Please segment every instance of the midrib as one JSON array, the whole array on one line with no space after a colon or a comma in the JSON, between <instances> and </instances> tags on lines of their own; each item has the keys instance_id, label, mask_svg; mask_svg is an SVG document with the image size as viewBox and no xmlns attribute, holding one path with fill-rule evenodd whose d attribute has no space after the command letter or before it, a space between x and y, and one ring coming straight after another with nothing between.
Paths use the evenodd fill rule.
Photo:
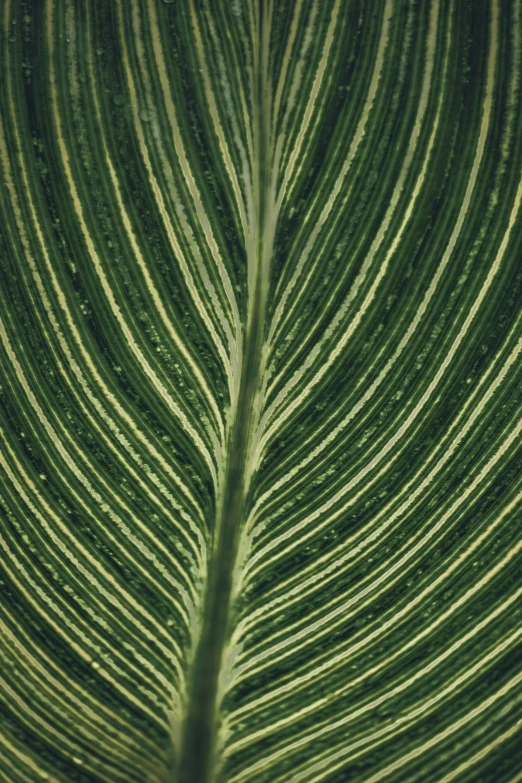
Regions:
<instances>
[{"instance_id":1,"label":"midrib","mask_svg":"<svg viewBox=\"0 0 522 783\"><path fill-rule=\"evenodd\" d=\"M252 433L256 418L255 403L262 370L261 353L264 331L268 277L274 226L270 218L271 208L268 139L270 113L267 92L266 61L263 57L263 43L261 39L257 62L257 84L253 85L257 96L254 101L254 131L255 153L253 184L253 198L255 209L252 250L255 256L255 274L254 289L249 296L249 308L236 413L231 427L222 501L217 513L216 526L217 535L210 561L204 607L201 634L192 669L188 708L184 727L179 767L174 779L178 783L212 783L216 766L215 751L218 716L217 696L222 654L227 638L231 604L232 580L237 553L238 536L243 520L249 481L247 471Z\"/></svg>"}]
</instances>

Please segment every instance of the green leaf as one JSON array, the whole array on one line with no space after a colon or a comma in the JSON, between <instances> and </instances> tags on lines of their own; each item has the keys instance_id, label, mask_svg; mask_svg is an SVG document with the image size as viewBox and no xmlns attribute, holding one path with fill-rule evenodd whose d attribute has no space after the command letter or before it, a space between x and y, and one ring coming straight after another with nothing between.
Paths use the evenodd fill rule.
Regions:
<instances>
[{"instance_id":1,"label":"green leaf","mask_svg":"<svg viewBox=\"0 0 522 783\"><path fill-rule=\"evenodd\" d=\"M0 10L0 509L0 714L0 778L8 783L408 783L516 783L522 770L521 528L522 248L521 2L443 0L112 0L4 0Z\"/></svg>"}]
</instances>

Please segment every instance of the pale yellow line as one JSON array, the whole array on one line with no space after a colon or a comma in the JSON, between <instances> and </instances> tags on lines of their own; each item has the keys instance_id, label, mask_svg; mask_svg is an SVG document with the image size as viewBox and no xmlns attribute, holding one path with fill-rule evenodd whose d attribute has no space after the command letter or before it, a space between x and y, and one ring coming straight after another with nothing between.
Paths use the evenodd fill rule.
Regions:
<instances>
[{"instance_id":1,"label":"pale yellow line","mask_svg":"<svg viewBox=\"0 0 522 783\"><path fill-rule=\"evenodd\" d=\"M338 192L355 156L358 147L364 135L368 118L371 111L381 76L385 50L387 46L389 37L389 27L393 4L392 0L386 0L382 24L373 73L364 107L345 163L336 183L335 192ZM296 271L290 280L275 311L271 324L267 340L269 345L273 344L275 334L278 324L282 317L287 300L301 273L304 262L302 256L296 267ZM315 237L317 230L311 233Z\"/></svg>"},{"instance_id":2,"label":"pale yellow line","mask_svg":"<svg viewBox=\"0 0 522 783\"><path fill-rule=\"evenodd\" d=\"M43 411L28 383L16 356L12 348L3 323L0 318L0 336L7 354L16 373L17 378L38 418L62 460L98 504L101 511L123 528L127 534L143 552L147 552L139 540L135 538L130 530L112 510L79 469L64 447ZM20 474L24 477L24 481L38 501L38 508L45 508L47 514L51 516L62 533L73 541L75 546L81 553L84 559L93 565L111 585L114 591L119 592L127 603L139 614L143 616L169 640L169 644L177 645L165 629L156 622L110 574L100 564L79 541L48 505L23 468L0 428L0 434L5 441L5 445ZM92 511L83 501L66 479L62 475L62 480L87 514L92 515ZM0 462L14 483L16 480L3 454L0 451ZM94 580L98 590L111 603L115 600L112 593L108 592ZM33 505L20 484L16 483L20 494L29 505ZM77 562L77 566L90 582L95 578ZM134 623L135 619L122 605L118 605L119 610ZM165 570L154 555L150 554L155 565L160 567L165 577ZM54 538L57 545L60 543L50 527L47 533ZM42 518L42 522L47 529L48 525L35 508L35 513ZM174 588L180 589L178 581L172 579ZM126 555L132 562L136 561L127 551ZM166 648L161 647L170 658L171 653ZM141 627L142 633L148 634L145 628ZM177 653L181 655L179 648Z\"/></svg>"},{"instance_id":3,"label":"pale yellow line","mask_svg":"<svg viewBox=\"0 0 522 783\"><path fill-rule=\"evenodd\" d=\"M31 783L36 783L36 781L48 781L48 783L65 783L64 779L55 777L49 773L42 767L38 765L32 757L24 753L5 736L5 734L0 733L0 743L7 751L15 756L17 760L17 765L24 764L31 771L31 775L37 775L36 780L31 777ZM16 770L16 774L26 774L18 765Z\"/></svg>"},{"instance_id":4,"label":"pale yellow line","mask_svg":"<svg viewBox=\"0 0 522 783\"><path fill-rule=\"evenodd\" d=\"M253 210L251 203L248 216L241 189L224 131L220 121L220 117L213 90L204 46L201 36L199 21L199 16L195 9L193 0L191 0L190 7L191 19L195 36L196 49L201 69L205 92L214 128L219 141L219 145L227 173L230 178L235 196L244 236L247 241L252 229ZM246 196L251 202L252 196L252 186L247 155L241 140L237 119L233 111L233 105L229 99L227 106L234 131L234 142L239 151L242 167L242 176L245 184ZM207 21L210 30L217 50L218 42L214 23L212 18L209 14ZM220 63L222 67L222 79L226 76L224 65ZM218 56L221 52L217 51Z\"/></svg>"},{"instance_id":5,"label":"pale yellow line","mask_svg":"<svg viewBox=\"0 0 522 783\"><path fill-rule=\"evenodd\" d=\"M299 127L299 132L294 142L292 152L289 158L282 184L276 202L276 210L278 213L286 193L287 188L295 168L301 157L302 149L315 107L325 76L328 72L329 56L334 39L334 35L341 6L341 0L336 0L331 13L331 17L327 32L324 46L306 108L302 116ZM392 0L386 1L385 17L392 4ZM312 9L312 14L317 7L316 3ZM291 193L293 185L288 192L289 197ZM304 43L311 42L310 38ZM273 320L277 318L277 312Z\"/></svg>"},{"instance_id":6,"label":"pale yellow line","mask_svg":"<svg viewBox=\"0 0 522 783\"><path fill-rule=\"evenodd\" d=\"M288 123L293 112L300 111L295 107L297 94L302 90L301 86L303 73L307 67L307 55L314 37L314 26L319 8L317 0L314 0L299 54L294 55L299 57L294 69L287 98L285 102L285 110L279 134L275 143L273 170L274 188L279 177L281 165L281 160L287 152L285 145L287 133ZM286 77L291 48L298 27L298 15L302 10L302 1L295 10L286 51L283 62L275 100L273 122L272 122L274 134L281 95L284 85L283 81ZM318 73L312 91L316 93L313 100L317 103L317 93L320 87L323 93L328 90L325 84L325 75L328 71L327 64L330 49L333 42L334 20L331 19ZM274 213L278 216L286 192L285 184L291 180L292 172L286 168L282 185L278 197L274 198ZM303 138L312 122L312 113L315 107L310 105L310 101L304 113L308 121L300 125L299 136ZM295 148L290 154L290 161L295 155ZM291 186L288 196L293 188L295 183ZM292 208L289 214L294 214ZM316 115L320 112L317 108Z\"/></svg>"},{"instance_id":7,"label":"pale yellow line","mask_svg":"<svg viewBox=\"0 0 522 783\"><path fill-rule=\"evenodd\" d=\"M136 87L130 64L120 7L119 17L124 67L131 96L134 125L139 141L141 154L144 161L161 218L166 230L170 245L180 266L189 291L197 307L199 313L217 349L227 373L231 394L233 387L233 368L231 364L236 352L235 341L228 322L218 302L216 292L209 278L204 265L197 255L196 260L198 272L203 279L210 298L229 341L231 357L228 356L196 287L172 223L164 197L154 172L148 151L142 123L139 116ZM179 199L173 173L161 140L158 120L154 118L151 124L153 128L153 135L160 156L167 185L176 208L176 212L187 237L192 237L192 249L196 256L197 247L193 241L192 231L183 213L183 207ZM221 444L224 439L221 413L194 360L189 356L191 369L196 373L199 381L204 387L211 402L213 412L220 426ZM152 291L153 284L145 263L141 261L140 267L146 279L148 287ZM148 76L144 55L139 46L138 48L142 75ZM158 31L153 29L152 36L154 46L160 46ZM182 340L177 336L176 343L182 352L188 354ZM133 21L136 26L135 9L133 5ZM163 322L167 323L169 317L165 314ZM149 92L151 87L147 78ZM183 149L176 151L184 153ZM155 17L152 21L158 22Z\"/></svg>"},{"instance_id":8,"label":"pale yellow line","mask_svg":"<svg viewBox=\"0 0 522 783\"><path fill-rule=\"evenodd\" d=\"M287 40L274 100L273 119L273 124L272 135L273 135L278 117L282 94L287 76L288 68L292 54L292 49L294 45L296 37L303 6L303 0L295 0L294 7L294 11L289 34ZM283 122L283 128L287 126L288 106L286 106L286 116Z\"/></svg>"},{"instance_id":9,"label":"pale yellow line","mask_svg":"<svg viewBox=\"0 0 522 783\"><path fill-rule=\"evenodd\" d=\"M439 733L434 737L385 768L381 770L371 777L365 779L363 783L375 783L398 769L456 732L501 698L505 696L522 682L522 673L514 677L504 686L461 719ZM320 772L320 777L309 778L310 768L299 775L290 779L289 783L298 783L298 781L305 780L309 783L318 783L324 777L324 771ZM346 749L344 748L335 754L334 758L340 758L346 755ZM315 765L315 768L324 767L330 762L330 758ZM339 767L328 767L329 774ZM522 721L518 721L517 727L520 731L522 727ZM350 758L356 758L360 753Z\"/></svg>"},{"instance_id":10,"label":"pale yellow line","mask_svg":"<svg viewBox=\"0 0 522 783\"><path fill-rule=\"evenodd\" d=\"M45 617L45 621L59 637L64 639L71 648L83 661L90 663L98 658L104 659L101 653L102 648L97 645L76 626L71 620L70 613L67 617L54 601L40 589L20 562L13 554L11 548L6 545L0 533L0 546L4 551L16 570L12 569L6 560L6 568L12 581L25 598L29 605L33 606L39 615ZM98 673L110 681L111 685L140 710L146 714L158 725L162 728L168 728L167 722L159 719L158 713L149 709L147 705L135 697L134 692L128 690L116 679L109 676L106 670L99 668ZM42 603L51 608L52 612L43 614L40 604L35 600L35 596L39 597ZM127 677L112 660L106 664L122 676ZM66 629L73 632L84 644L85 648L79 645L74 638L66 633ZM148 693L149 697L161 707L156 697L152 693ZM58 624L53 618L54 614L62 620L63 625ZM21 578L17 577L17 572L21 573ZM86 652L86 648L90 650L90 654Z\"/></svg>"},{"instance_id":11,"label":"pale yellow line","mask_svg":"<svg viewBox=\"0 0 522 783\"><path fill-rule=\"evenodd\" d=\"M522 634L522 629L518 629L508 636L491 650L479 661L459 675L455 677L433 696L421 702L417 702L417 706L406 714L398 718L392 725L385 726L369 735L362 734L360 738L343 748L343 755L349 755L350 750L366 745L375 738L379 738L378 742L374 742L373 747L384 737L388 740L401 732L415 720L430 712L436 707L448 696L454 695L458 687L465 685L467 681L474 678L484 666L491 663L504 652L514 645ZM284 747L253 765L247 770L250 774L254 771L270 764L289 753L357 719L363 714L380 705L407 688L433 666L430 665L387 693L336 721L328 721L320 728L290 743L286 743ZM522 674L518 674L518 679L522 682Z\"/></svg>"},{"instance_id":12,"label":"pale yellow line","mask_svg":"<svg viewBox=\"0 0 522 783\"><path fill-rule=\"evenodd\" d=\"M487 277L451 348L447 353L433 380L412 412L394 436L371 462L341 490L324 505L279 537L257 553L255 557L250 560L249 567L256 560L265 559L267 551L276 547L282 541L291 538L295 541L296 532L306 527L314 520L334 505L362 479L368 471L372 470L393 447L403 438L406 431L412 424L418 413L427 402L441 379L447 367L454 357L465 334L468 330L497 274L511 238L511 232L516 224L522 201L522 178L521 178L511 212L508 224L494 262L488 273ZM335 518L342 514L356 499L352 497L348 503L339 508L335 512L328 520L328 525ZM299 539L299 544L311 535L315 535L322 525ZM367 485L363 491L367 491Z\"/></svg>"},{"instance_id":13,"label":"pale yellow line","mask_svg":"<svg viewBox=\"0 0 522 783\"><path fill-rule=\"evenodd\" d=\"M396 574L395 580L400 578L400 571L416 553L422 551L428 541L434 538L454 512L484 483L481 492L485 491L495 477L487 479L493 468L509 451L512 445L517 443L519 437L522 432L522 418L498 450L482 469L472 482L466 487L450 507L429 530L427 534L414 545L408 548L405 554L377 579L361 592L361 596L368 595L373 596L376 586L385 583L388 579L387 590L390 586L389 580L392 574ZM272 646L256 656L249 655L249 663L240 668L248 669L251 675L252 665L268 657L273 664L276 653L288 647L294 652L302 646L312 640L303 641L312 631L322 628L323 632L332 630L333 621L337 618L342 622L347 609L361 597L357 595L321 617L319 621L312 623L306 628L286 638L278 644ZM298 646L297 641L303 642ZM270 563L265 563L268 568Z\"/></svg>"},{"instance_id":14,"label":"pale yellow line","mask_svg":"<svg viewBox=\"0 0 522 783\"><path fill-rule=\"evenodd\" d=\"M397 725L407 722L410 715L415 715L416 717L427 710L419 708L408 715L399 719L390 727L386 727L375 732L371 735L349 745L345 745L337 752L307 768L289 779L289 783L297 783L304 780L310 783L321 780L325 770L330 774L339 766L329 766L335 761L343 759L342 763L345 763L347 755L351 760L379 745L382 737L389 739L390 731L392 737L400 733L401 729L395 730ZM365 779L364 783L375 783L388 775L460 729L514 689L522 682L522 674L518 673L509 682L460 719L439 733L434 737L369 778ZM379 739L368 748L364 748L357 753L351 755L350 751L369 743L374 737ZM310 777L311 773L321 770L320 777ZM241 776L237 776L229 782L234 783ZM520 636L521 631L517 631L512 637ZM250 775L254 767L251 767L247 770ZM429 701L435 703L435 698ZM453 685L444 690L448 691Z\"/></svg>"},{"instance_id":15,"label":"pale yellow line","mask_svg":"<svg viewBox=\"0 0 522 783\"><path fill-rule=\"evenodd\" d=\"M153 48L168 115L171 124L175 146L183 173L195 206L200 225L204 232L232 312L237 329L240 325L239 312L228 273L223 263L220 252L212 231L212 227L203 206L196 182L190 169L189 162L184 150L182 138L177 121L175 110L170 93L166 67L157 18L156 6L152 0L148 0L148 6L151 22ZM134 5L137 0L133 0ZM121 8L121 0L119 2Z\"/></svg>"},{"instance_id":16,"label":"pale yellow line","mask_svg":"<svg viewBox=\"0 0 522 783\"><path fill-rule=\"evenodd\" d=\"M30 679L31 688L33 681L39 681L39 698L49 704L52 695L53 710L59 707L61 716L69 715L75 719L83 732L94 739L101 733L116 747L118 754L127 759L132 753L137 741L141 744L148 745L151 752L155 746L144 736L141 736L125 723L116 712L110 710L101 702L95 700L90 692L81 687L79 683L69 677L63 669L59 672L64 681L59 680L54 676L58 666L38 647L39 657L45 662L45 667L40 661L21 641L21 637L26 635L19 622L4 608L4 616L9 618L10 625L16 627L16 635L7 624L0 620L0 637L4 638L18 664ZM110 736L105 733L108 724L113 732ZM51 695L48 699L45 695L46 690ZM89 735L90 730L96 733ZM82 695L77 697L76 692ZM119 723L119 729L115 728Z\"/></svg>"},{"instance_id":17,"label":"pale yellow line","mask_svg":"<svg viewBox=\"0 0 522 783\"><path fill-rule=\"evenodd\" d=\"M208 467L216 487L217 485L216 467L206 446L181 409L168 393L136 343L116 301L107 279L86 223L82 206L71 169L68 150L62 131L62 122L58 105L54 59L55 41L53 27L54 0L48 0L46 7L46 16L50 71L49 78L52 110L56 133L55 141L59 149L64 174L68 184L71 200L82 232L86 247L107 300L117 323L140 367L171 412L179 421L198 449Z\"/></svg>"},{"instance_id":18,"label":"pale yellow line","mask_svg":"<svg viewBox=\"0 0 522 783\"><path fill-rule=\"evenodd\" d=\"M362 675L343 687L331 692L287 716L229 745L227 751L232 753L295 722L306 715L317 710L355 688L359 684L370 677L375 680L375 675L385 669L391 662L432 632L434 628L455 611L466 600L496 574L490 573L487 579L482 581L471 590L434 623L411 640L398 652L390 656L381 664L365 671ZM339 723L357 718L366 711L373 709L407 688L430 672L446 660L464 644L468 642L501 614L505 612L512 604L516 605L522 595L522 587L484 619L435 658L398 686L387 691L381 696L346 716ZM240 714L247 712L251 714L261 703L269 701L272 706L276 703L272 693L249 704L226 718L232 735L235 720L241 722ZM324 731L329 731L333 724L330 718L316 723L316 728L322 725ZM364 639L363 643L353 646L346 654L345 659L348 660L352 652L373 640ZM520 548L510 553L509 561L519 553ZM296 692L295 685L286 687L286 691ZM380 635L376 631L372 637ZM517 636L522 631L516 631ZM392 625L391 621L386 625Z\"/></svg>"},{"instance_id":19,"label":"pale yellow line","mask_svg":"<svg viewBox=\"0 0 522 783\"><path fill-rule=\"evenodd\" d=\"M83 731L79 733L77 742L66 737L64 732L39 716L26 701L22 700L19 695L4 681L0 681L0 691L3 691L3 696L10 708L20 719L24 724L29 725L31 731L46 741L52 742L59 747L60 751L72 757L80 757L85 759L83 765L85 769L89 769L94 772L99 772L98 767L89 763L89 755L85 754L83 742L87 739ZM119 770L109 762L105 761L103 769L103 773L111 777L118 773L122 777L125 773ZM105 747L98 737L92 738L97 749L101 751Z\"/></svg>"},{"instance_id":20,"label":"pale yellow line","mask_svg":"<svg viewBox=\"0 0 522 783\"><path fill-rule=\"evenodd\" d=\"M98 467L93 467L87 455L83 453L69 433L66 425L57 417L56 422L60 429L62 435L91 472L95 473L103 489L132 519L133 533L128 527L128 539L133 541L141 551L147 554L148 559L157 560L143 543L137 539L134 533L139 531L147 537L175 567L185 578L190 588L195 589L189 574L164 545L153 533L149 521L145 522L135 515L120 495L116 494L113 487L106 482ZM76 400L93 431L97 431L106 444L124 465L129 472L131 481L136 482L174 525L179 531L181 523L172 516L170 511L143 481L141 477L123 458L101 428L73 387L72 391L76 394ZM195 595L189 596L183 584L177 580L173 582L183 597L183 606L185 610L195 603ZM49 340L49 346L62 373L64 380L69 383L70 379L60 359L56 354L52 344ZM197 568L191 552L184 548L183 552L188 558L193 567ZM143 572L143 565L138 563L129 555L138 569ZM153 582L159 589L163 589L158 583ZM39 323L44 326L38 314ZM149 570L146 575L150 577Z\"/></svg>"},{"instance_id":21,"label":"pale yellow line","mask_svg":"<svg viewBox=\"0 0 522 783\"><path fill-rule=\"evenodd\" d=\"M30 246L26 236L23 219L10 169L9 159L1 117L0 118L0 151L4 166L4 176L11 198L11 203L27 263L31 271L46 311L63 351L68 359L71 368L86 395L122 446L130 453L135 462L147 472L151 480L180 513L184 520L195 534L200 544L200 550L195 552L204 556L199 564L200 570L205 560L205 543L200 530L159 480L155 473L150 472L139 456L106 413L97 398L93 396L76 362L70 352L68 344L60 329L30 250ZM33 222L47 270L60 306L66 317L68 329L73 336L91 373L108 400L135 436L189 500L203 521L202 511L191 492L157 450L137 428L132 419L120 405L99 374L88 352L84 347L81 338L55 274L45 243L32 199L26 170L20 145L18 159L25 186L24 195L30 209ZM16 128L15 116L13 111L13 122Z\"/></svg>"},{"instance_id":22,"label":"pale yellow line","mask_svg":"<svg viewBox=\"0 0 522 783\"><path fill-rule=\"evenodd\" d=\"M255 220L254 187L247 153L241 140L238 119L235 114L232 100L227 98L225 86L224 94L233 130L233 141L239 152L241 163L241 172L245 188L245 203L242 198L239 183L229 151L214 95L199 26L199 13L195 11L193 2L191 2L191 16L205 91L215 132L218 137L226 168L236 194L245 244L250 288L251 268L251 260L255 254ZM234 411L239 391L239 381L243 350L243 329L236 309L234 313L238 343L237 355L233 359L235 384L231 394ZM206 18L215 48L215 53L219 60L220 72L219 81L223 84L227 79L227 70L224 64L219 45L219 39L211 13ZM243 111L244 126L251 166L253 161L254 145L252 137L251 118L248 113L242 88L240 94ZM241 78L238 74L237 82L241 86Z\"/></svg>"},{"instance_id":23,"label":"pale yellow line","mask_svg":"<svg viewBox=\"0 0 522 783\"><path fill-rule=\"evenodd\" d=\"M442 456L425 477L418 483L425 465L417 471L403 488L399 496L395 497L384 506L366 527L347 539L330 553L317 560L307 569L312 575L306 579L306 571L295 577L280 583L278 587L282 594L265 603L262 611L265 616L268 608L276 606L283 601L287 605L291 597L295 595L297 600L303 600L308 588L314 586L319 581L323 584L327 575L333 570L337 575L345 563L350 562L352 568L358 560L357 555L368 557L371 551L369 544L378 546L382 539L383 534L404 512L413 510L415 500L419 498L454 454L481 414L486 409L492 398L504 381L509 371L517 362L522 351L522 339L521 337L486 393L476 390L480 401L465 421L464 426L455 436L451 443L441 442ZM397 503L401 496L406 496L406 500L395 510L391 516L387 516L391 507ZM464 418L468 406L466 405L453 424L452 429ZM369 490L367 485L353 497L353 504ZM318 572L318 567L324 563L330 564L324 569ZM379 527L375 527L379 520L385 518L384 523ZM384 473L382 469L372 483ZM288 588L292 582L296 583L295 588ZM362 541L363 545L353 546L358 541ZM248 619L247 626L253 621L253 617ZM366 528L374 528L369 534ZM425 523L427 527L431 524L431 520Z\"/></svg>"},{"instance_id":24,"label":"pale yellow line","mask_svg":"<svg viewBox=\"0 0 522 783\"><path fill-rule=\"evenodd\" d=\"M357 405L355 411L351 411L334 432L309 454L307 458L277 481L270 489L259 497L252 509L239 544L238 561L244 572L242 576L238 576L237 583L234 588L237 592L245 575L244 564L249 560L254 536L261 532L262 527L253 532L257 515L261 506L275 491L286 483L318 454L327 447L329 443L347 424L357 411L372 394L378 384L377 380L365 397ZM262 432L272 410L277 403L279 396L275 404L271 406L261 419L258 431L254 439L251 461L252 465L251 472L255 470L255 464L260 462L263 448L265 448L271 432L276 430L278 422L263 436ZM434 129L431 136L424 165L414 190L414 201L420 191L429 159L429 155L435 139L437 124L442 104L441 101L439 108ZM411 215L414 203L410 203L407 213L393 247L389 253L390 257ZM319 350L314 348L304 364L311 363ZM375 70L372 82L375 82L376 89L381 71ZM373 101L373 94L371 101L368 100L368 113ZM297 383L297 376L290 383ZM432 29L432 41L434 41L434 35ZM429 50L433 49L433 42ZM384 51L385 41L382 45Z\"/></svg>"},{"instance_id":25,"label":"pale yellow line","mask_svg":"<svg viewBox=\"0 0 522 783\"><path fill-rule=\"evenodd\" d=\"M97 604L106 605L101 599L102 597L130 622L140 630L141 638L156 642L168 660L174 665L181 682L183 682L183 671L180 663L170 649L159 643L157 638L144 626L116 599L115 594L122 595L124 601L156 628L160 635L165 636L171 646L176 648L180 658L181 654L176 643L163 627L158 624L122 587L100 564L82 544L73 535L53 511L27 475L7 443L7 449L19 472L38 503L38 508L33 502L21 483L16 477L2 452L0 450L0 464L9 478L12 486L40 523L41 526L55 546L78 572L96 589L98 596L90 596ZM111 585L112 593L102 586L92 572L85 567L84 563L88 563ZM148 664L158 681L163 681L163 686L171 690L175 686ZM81 562L63 542L67 539L71 540L81 558ZM65 538L60 538L47 522L47 517L52 519ZM90 606L88 612L108 629L107 622L95 614ZM98 637L90 624L91 632ZM129 647L137 658L137 653ZM39 510L45 511L46 517ZM67 572L71 567L67 566Z\"/></svg>"},{"instance_id":26,"label":"pale yellow line","mask_svg":"<svg viewBox=\"0 0 522 783\"><path fill-rule=\"evenodd\" d=\"M508 730L504 732L474 755L461 764L454 770L438 780L437 783L448 783L456 777L467 770L487 756L492 751L512 736L518 732L522 732L522 721L518 721L515 725ZM522 780L522 772L509 782L512 783Z\"/></svg>"},{"instance_id":27,"label":"pale yellow line","mask_svg":"<svg viewBox=\"0 0 522 783\"><path fill-rule=\"evenodd\" d=\"M130 516L132 529L115 515L118 526L125 534L128 541L143 554L170 583L171 588L166 588L153 577L150 572L143 567L128 550L123 550L136 569L150 579L156 589L172 599L171 587L174 587L179 593L183 600L173 602L189 625L189 618L194 612L193 606L194 602L179 579L174 578L158 558L141 539L135 535L138 531L147 536L152 542L185 577L190 586L190 577L161 542L151 532L150 525L142 521L119 495L115 494L113 488L104 479L98 468L93 468L88 459L79 448L61 420L57 417L57 423L63 436L74 449L76 453L96 476L101 491L93 495L92 486L86 477L82 479L82 483L99 504L104 492L106 497L112 497L124 512ZM121 547L121 542L117 542L113 535L109 534L112 541ZM82 503L84 510L95 518L91 511ZM71 455L68 459L69 466L74 463ZM76 476L80 475L79 468L74 470ZM68 453L64 445L62 454ZM2 326L0 318L0 334L2 334Z\"/></svg>"},{"instance_id":28,"label":"pale yellow line","mask_svg":"<svg viewBox=\"0 0 522 783\"><path fill-rule=\"evenodd\" d=\"M515 510L522 500L522 491L501 512L481 535L442 573L435 580L431 580L426 588L398 612L394 614L387 620L377 624L376 629L369 634L363 629L358 635L363 637L361 641L351 645L340 653L332 653L324 663L300 676L293 679L291 683L271 689L270 693L247 705L249 710L257 707L266 701L275 702L278 697L291 692L323 675L331 669L345 663L366 645L377 639L405 617L469 558L478 547L492 535L506 517ZM487 585L522 549L522 542L510 550L503 558L444 612L393 655L388 657L385 663L372 668L336 692L340 694L362 681L369 675L377 673L383 667L424 638ZM364 604L357 606L357 611L361 611L366 605L374 600L376 596L371 591L369 600ZM231 673L231 678L244 679L239 676L241 667L237 666ZM351 603L357 603L358 595L354 600L347 602L348 607Z\"/></svg>"},{"instance_id":29,"label":"pale yellow line","mask_svg":"<svg viewBox=\"0 0 522 783\"><path fill-rule=\"evenodd\" d=\"M194 205L195 211L224 290L231 310L236 334L234 339L227 320L219 304L208 274L203 263L197 261L198 270L210 295L221 323L229 339L230 357L223 355L224 362L229 371L231 398L234 402L237 395L237 386L239 382L239 353L240 347L237 342L241 336L241 323L237 303L227 271L223 263L220 251L212 231L212 226L206 213L183 145L183 141L170 91L166 67L154 2L149 0L148 6L151 20L152 43L165 105L172 133L172 138L182 172ZM148 156L139 121L134 108L135 123L140 139L140 147L149 168ZM132 83L132 72L126 56L125 64L128 81ZM118 6L123 39L122 9L120 0ZM199 301L199 293L193 292L193 296L197 296ZM156 141L159 145L159 133ZM164 155L164 166L167 159ZM198 247L194 244L194 251Z\"/></svg>"},{"instance_id":30,"label":"pale yellow line","mask_svg":"<svg viewBox=\"0 0 522 783\"><path fill-rule=\"evenodd\" d=\"M222 419L222 413L219 409L204 376L187 349L168 316L160 296L155 286L142 254L130 220L122 198L120 184L107 148L100 108L96 93L93 89L93 101L95 106L106 163L123 224L127 233L134 257L142 273L154 304L169 335L177 349L186 361L209 403L219 428L220 442L213 433L208 433L213 436L217 462L221 460L221 446L225 437ZM166 211L163 204L159 202L157 197L158 209L166 220ZM91 62L90 66L92 77L94 76L93 66Z\"/></svg>"},{"instance_id":31,"label":"pale yellow line","mask_svg":"<svg viewBox=\"0 0 522 783\"><path fill-rule=\"evenodd\" d=\"M494 694L460 720L456 722L446 729L440 732L433 738L404 756L395 762L364 781L364 783L375 783L431 748L453 734L479 715L496 701L515 689L522 681L522 673L513 678L505 685ZM517 730L522 730L522 721L519 720L516 726ZM295 778L295 783L302 778ZM314 779L310 779L309 783L313 783ZM294 783L293 778L290 783ZM308 771L305 776L308 777Z\"/></svg>"},{"instance_id":32,"label":"pale yellow line","mask_svg":"<svg viewBox=\"0 0 522 783\"><path fill-rule=\"evenodd\" d=\"M385 236L401 197L406 177L414 158L431 91L438 24L439 2L433 2L431 6L430 26L427 43L426 65L418 109L407 152L385 216L372 244L361 270L347 297L319 342L311 349L301 367L296 371L278 394L263 416L260 427L264 427L278 408L284 409L263 434L259 433L256 459L259 464L263 452L271 437L302 403L335 362L359 325L388 269L390 261L397 248L413 212L414 205L422 187L438 126L442 104L442 95L424 162L402 224L370 289L360 309L326 360L324 356L328 343L342 322ZM333 192L311 234L297 267L303 265L332 209L339 194L348 166L347 160L336 183ZM298 384L318 359L322 359L320 367L302 391L290 402L286 399L290 391ZM273 338L269 334L268 343ZM284 295L280 301L282 307ZM384 42L382 56L384 57Z\"/></svg>"}]
</instances>

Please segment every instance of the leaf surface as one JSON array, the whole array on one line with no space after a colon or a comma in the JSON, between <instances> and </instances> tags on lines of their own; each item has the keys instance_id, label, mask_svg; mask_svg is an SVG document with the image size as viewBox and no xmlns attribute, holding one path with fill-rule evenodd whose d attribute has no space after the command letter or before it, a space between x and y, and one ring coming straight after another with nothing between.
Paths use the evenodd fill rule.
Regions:
<instances>
[{"instance_id":1,"label":"leaf surface","mask_svg":"<svg viewBox=\"0 0 522 783\"><path fill-rule=\"evenodd\" d=\"M326 783L396 781L515 783L522 767L521 511L522 192L521 3L384 0L233 0L23 1L3 0L1 13L0 149L0 498L2 779L10 783Z\"/></svg>"}]
</instances>

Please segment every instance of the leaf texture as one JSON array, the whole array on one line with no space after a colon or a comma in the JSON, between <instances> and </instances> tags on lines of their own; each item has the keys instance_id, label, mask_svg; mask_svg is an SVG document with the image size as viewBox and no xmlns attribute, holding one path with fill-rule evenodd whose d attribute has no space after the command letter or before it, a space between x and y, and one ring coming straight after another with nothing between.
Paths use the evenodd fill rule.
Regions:
<instances>
[{"instance_id":1,"label":"leaf texture","mask_svg":"<svg viewBox=\"0 0 522 783\"><path fill-rule=\"evenodd\" d=\"M7 783L335 783L513 783L522 779L522 554L521 511L522 247L521 2L434 0L111 0L4 0L0 9L0 368L0 642L1 780Z\"/></svg>"}]
</instances>

